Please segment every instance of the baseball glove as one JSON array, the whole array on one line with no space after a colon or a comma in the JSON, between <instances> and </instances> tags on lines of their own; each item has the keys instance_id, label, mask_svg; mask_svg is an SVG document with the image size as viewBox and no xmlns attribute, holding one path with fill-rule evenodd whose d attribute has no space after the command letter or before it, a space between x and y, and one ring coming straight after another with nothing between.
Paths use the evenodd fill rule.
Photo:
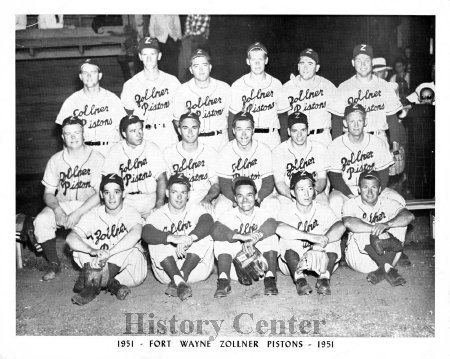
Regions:
<instances>
[{"instance_id":1,"label":"baseball glove","mask_svg":"<svg viewBox=\"0 0 450 359\"><path fill-rule=\"evenodd\" d=\"M394 176L403 173L403 172L405 168L405 151L403 147L400 147L397 155L393 154L394 160L394 164L392 164L389 168L389 174L390 176Z\"/></svg>"},{"instance_id":2,"label":"baseball glove","mask_svg":"<svg viewBox=\"0 0 450 359\"><path fill-rule=\"evenodd\" d=\"M233 262L236 268L236 272L238 276L238 279L241 284L248 285L251 284L251 279L256 281L263 277L265 273L268 269L268 264L266 260L258 249L254 247L254 253L250 255L242 250L239 252L233 260ZM250 283L248 284L249 280L250 276Z\"/></svg>"},{"instance_id":3,"label":"baseball glove","mask_svg":"<svg viewBox=\"0 0 450 359\"><path fill-rule=\"evenodd\" d=\"M323 250L311 249L304 253L299 262L297 267L296 272L302 272L305 270L314 271L319 275L325 273L327 269L328 263L328 258L327 253Z\"/></svg>"},{"instance_id":4,"label":"baseball glove","mask_svg":"<svg viewBox=\"0 0 450 359\"><path fill-rule=\"evenodd\" d=\"M378 236L370 234L370 244L378 255L383 255L385 251L399 252L402 251L403 245L402 247L402 242L390 233L386 232L389 236L389 238L383 239Z\"/></svg>"}]
</instances>

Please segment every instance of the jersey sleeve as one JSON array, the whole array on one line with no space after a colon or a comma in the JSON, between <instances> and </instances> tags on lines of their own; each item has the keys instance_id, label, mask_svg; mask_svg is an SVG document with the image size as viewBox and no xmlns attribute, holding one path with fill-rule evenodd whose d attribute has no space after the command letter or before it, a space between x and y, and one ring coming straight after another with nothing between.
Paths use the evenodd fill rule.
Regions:
<instances>
[{"instance_id":1,"label":"jersey sleeve","mask_svg":"<svg viewBox=\"0 0 450 359\"><path fill-rule=\"evenodd\" d=\"M125 217L123 221L127 229L129 230L138 224L143 225L143 220L139 213L135 208L127 206Z\"/></svg>"},{"instance_id":2,"label":"jersey sleeve","mask_svg":"<svg viewBox=\"0 0 450 359\"><path fill-rule=\"evenodd\" d=\"M212 178L217 176L216 168L218 160L218 153L212 148L208 148L207 150L208 152L207 165L208 179Z\"/></svg>"},{"instance_id":3,"label":"jersey sleeve","mask_svg":"<svg viewBox=\"0 0 450 359\"><path fill-rule=\"evenodd\" d=\"M129 79L128 81L124 83L122 91L120 98L124 108L128 110L134 110L135 106L135 102L131 84Z\"/></svg>"},{"instance_id":4,"label":"jersey sleeve","mask_svg":"<svg viewBox=\"0 0 450 359\"><path fill-rule=\"evenodd\" d=\"M328 147L327 149L327 153L329 169L330 171L338 173L342 173L342 166L340 158L340 154L337 147L337 142L334 141L341 141L342 143L342 139L343 138L339 137L338 138L331 142ZM341 146L344 146L343 142Z\"/></svg>"},{"instance_id":5,"label":"jersey sleeve","mask_svg":"<svg viewBox=\"0 0 450 359\"><path fill-rule=\"evenodd\" d=\"M284 176L286 170L285 165L286 159L283 152L283 143L282 143L275 148L272 153L272 157L273 171L274 175L278 177L279 176Z\"/></svg>"},{"instance_id":6,"label":"jersey sleeve","mask_svg":"<svg viewBox=\"0 0 450 359\"><path fill-rule=\"evenodd\" d=\"M148 158L150 158L152 162L152 173L154 174L154 178L156 179L163 173L167 171L167 165L163 157L163 155L161 151L157 145L153 143L149 143L147 148L148 154Z\"/></svg>"},{"instance_id":7,"label":"jersey sleeve","mask_svg":"<svg viewBox=\"0 0 450 359\"><path fill-rule=\"evenodd\" d=\"M290 110L291 107L287 96L280 82L280 85L277 90L277 94L278 98L277 103L277 113L284 113Z\"/></svg>"},{"instance_id":8,"label":"jersey sleeve","mask_svg":"<svg viewBox=\"0 0 450 359\"><path fill-rule=\"evenodd\" d=\"M68 117L73 115L73 109L71 108L72 98L75 94L73 94L65 100L58 114L55 122L60 125L61 125L64 119Z\"/></svg>"},{"instance_id":9,"label":"jersey sleeve","mask_svg":"<svg viewBox=\"0 0 450 359\"><path fill-rule=\"evenodd\" d=\"M387 82L384 82L384 91L386 95L385 100L385 109L386 115L392 115L396 113L401 110L403 108L398 96L395 92L394 88L390 86Z\"/></svg>"},{"instance_id":10,"label":"jersey sleeve","mask_svg":"<svg viewBox=\"0 0 450 359\"><path fill-rule=\"evenodd\" d=\"M231 89L231 100L229 108L229 111L234 114L235 114L242 110L243 109L243 105L242 101L243 91L242 87L245 86L244 82L242 78L237 80L232 84Z\"/></svg>"},{"instance_id":11,"label":"jersey sleeve","mask_svg":"<svg viewBox=\"0 0 450 359\"><path fill-rule=\"evenodd\" d=\"M94 150L92 154L94 157L92 165L91 186L97 191L95 192L99 192L99 189L102 177L102 173L104 162L104 158L102 154Z\"/></svg>"},{"instance_id":12,"label":"jersey sleeve","mask_svg":"<svg viewBox=\"0 0 450 359\"><path fill-rule=\"evenodd\" d=\"M185 103L185 98L186 86L181 85L174 93L173 100L173 115L175 120L179 120L181 116L182 115L187 112L187 109Z\"/></svg>"},{"instance_id":13,"label":"jersey sleeve","mask_svg":"<svg viewBox=\"0 0 450 359\"><path fill-rule=\"evenodd\" d=\"M372 140L376 140L376 149L374 150L375 164L375 170L379 171L385 169L394 163L392 155L388 148L386 143L384 141L377 139L379 138L372 137Z\"/></svg>"},{"instance_id":14,"label":"jersey sleeve","mask_svg":"<svg viewBox=\"0 0 450 359\"><path fill-rule=\"evenodd\" d=\"M355 200L356 198L354 199L350 199L348 200L344 203L342 211L343 217L357 217L357 205Z\"/></svg>"},{"instance_id":15,"label":"jersey sleeve","mask_svg":"<svg viewBox=\"0 0 450 359\"><path fill-rule=\"evenodd\" d=\"M54 190L56 190L58 186L59 182L59 177L57 171L56 164L56 160L54 156L47 162L47 163L43 178L42 183L45 187Z\"/></svg>"},{"instance_id":16,"label":"jersey sleeve","mask_svg":"<svg viewBox=\"0 0 450 359\"><path fill-rule=\"evenodd\" d=\"M321 218L320 221L324 224L324 228L326 228L326 232L324 234L339 220L331 208L326 206L321 206L320 209Z\"/></svg>"},{"instance_id":17,"label":"jersey sleeve","mask_svg":"<svg viewBox=\"0 0 450 359\"><path fill-rule=\"evenodd\" d=\"M343 114L342 110L340 110L343 106L339 104L343 101L339 95L338 91L335 85L329 81L328 80L326 88L327 94L327 103L326 107L327 111L333 114L338 116L342 116Z\"/></svg>"},{"instance_id":18,"label":"jersey sleeve","mask_svg":"<svg viewBox=\"0 0 450 359\"><path fill-rule=\"evenodd\" d=\"M86 241L87 237L91 236L93 231L94 231L93 227L97 223L99 219L96 215L98 206L88 212L82 216L77 224L73 229L74 232L80 236L83 241Z\"/></svg>"},{"instance_id":19,"label":"jersey sleeve","mask_svg":"<svg viewBox=\"0 0 450 359\"><path fill-rule=\"evenodd\" d=\"M120 175L119 167L118 163L120 160L120 154L118 150L117 151L118 146L121 146L121 144L117 144L110 148L104 160L102 171L102 175L106 175L112 173L114 173Z\"/></svg>"},{"instance_id":20,"label":"jersey sleeve","mask_svg":"<svg viewBox=\"0 0 450 359\"><path fill-rule=\"evenodd\" d=\"M269 147L266 146L259 142L259 146L263 145L262 146L261 154L260 159L262 159L261 168L261 178L264 178L273 175L273 166L272 153Z\"/></svg>"},{"instance_id":21,"label":"jersey sleeve","mask_svg":"<svg viewBox=\"0 0 450 359\"><path fill-rule=\"evenodd\" d=\"M316 165L317 171L328 171L330 167L328 152L326 147L317 142L313 145L316 147L316 155L315 155L317 163Z\"/></svg>"},{"instance_id":22,"label":"jersey sleeve","mask_svg":"<svg viewBox=\"0 0 450 359\"><path fill-rule=\"evenodd\" d=\"M216 172L218 176L225 178L232 178L232 175L231 162L233 159L233 154L231 148L227 145L218 155L217 159L217 163Z\"/></svg>"},{"instance_id":23,"label":"jersey sleeve","mask_svg":"<svg viewBox=\"0 0 450 359\"><path fill-rule=\"evenodd\" d=\"M383 208L384 206L386 211L389 214L388 219L389 220L395 217L404 207L404 206L395 200L388 198L383 198Z\"/></svg>"}]
</instances>

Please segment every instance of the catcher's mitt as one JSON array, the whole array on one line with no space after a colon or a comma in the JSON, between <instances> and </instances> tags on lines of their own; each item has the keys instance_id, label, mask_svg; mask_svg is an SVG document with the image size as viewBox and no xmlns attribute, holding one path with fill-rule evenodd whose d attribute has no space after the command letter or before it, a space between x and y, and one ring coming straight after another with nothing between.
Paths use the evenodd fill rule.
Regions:
<instances>
[{"instance_id":1,"label":"catcher's mitt","mask_svg":"<svg viewBox=\"0 0 450 359\"><path fill-rule=\"evenodd\" d=\"M328 257L326 251L322 250L311 249L304 253L299 262L297 267L296 272L302 272L305 270L314 271L319 275L325 273L327 269L328 263Z\"/></svg>"},{"instance_id":2,"label":"catcher's mitt","mask_svg":"<svg viewBox=\"0 0 450 359\"><path fill-rule=\"evenodd\" d=\"M254 247L254 253L251 255L246 254L242 249L233 260L233 262L236 267L236 272L240 283L249 285L248 282L249 277L255 281L259 280L265 273L268 269L268 264L266 260L258 249ZM250 282L251 285L251 279Z\"/></svg>"},{"instance_id":3,"label":"catcher's mitt","mask_svg":"<svg viewBox=\"0 0 450 359\"><path fill-rule=\"evenodd\" d=\"M390 236L386 239L382 239L375 235L370 234L370 244L378 255L383 255L385 251L398 252L402 251L403 247L402 242L389 232L385 232Z\"/></svg>"},{"instance_id":4,"label":"catcher's mitt","mask_svg":"<svg viewBox=\"0 0 450 359\"><path fill-rule=\"evenodd\" d=\"M394 155L393 153L394 160L394 164L392 164L389 168L389 174L390 176L394 176L403 173L403 172L405 168L405 151L403 147L400 147L398 153L399 154Z\"/></svg>"}]
</instances>

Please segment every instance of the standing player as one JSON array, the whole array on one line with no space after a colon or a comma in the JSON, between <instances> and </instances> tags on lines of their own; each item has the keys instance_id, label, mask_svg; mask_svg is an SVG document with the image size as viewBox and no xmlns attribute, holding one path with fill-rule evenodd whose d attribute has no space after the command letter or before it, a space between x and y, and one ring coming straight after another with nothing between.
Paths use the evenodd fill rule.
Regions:
<instances>
[{"instance_id":1,"label":"standing player","mask_svg":"<svg viewBox=\"0 0 450 359\"><path fill-rule=\"evenodd\" d=\"M244 247L255 247L262 253L268 264L268 269L265 274L264 283L264 291L265 295L278 295L278 290L276 284L277 256L278 256L278 237L274 234L278 223L268 213L256 206L257 196L257 189L254 181L247 177L238 177L234 183L233 191L237 207L231 209L220 216L214 225L212 230L212 234L214 241L214 254L217 259L218 265L218 280L217 289L214 295L215 298L226 297L231 290L230 279L237 280L236 269L231 267L231 262ZM248 285L252 284L251 280L246 283L242 282L241 284Z\"/></svg>"},{"instance_id":2,"label":"standing player","mask_svg":"<svg viewBox=\"0 0 450 359\"><path fill-rule=\"evenodd\" d=\"M85 145L83 139L83 122L80 118L71 116L62 121L62 137L66 148L51 157L47 164L42 182L45 187L44 194L44 200L46 207L39 213L34 222L36 240L40 244L49 263L49 268L42 278L45 281L52 280L61 270L60 261L57 254L55 233L58 226L71 230L78 222L81 216L99 203L98 189L101 179L101 169L103 165L104 158L100 153Z\"/></svg>"},{"instance_id":3,"label":"standing player","mask_svg":"<svg viewBox=\"0 0 450 359\"><path fill-rule=\"evenodd\" d=\"M213 241L209 234L214 223L212 216L206 212L202 206L197 205L187 206L190 192L190 182L181 172L170 177L166 194L168 198L168 203L154 212L148 217L143 232L143 239L148 243L153 272L157 280L168 285L166 294L170 296L178 296L182 301L193 295L192 291L187 282L196 282L206 280L211 273L214 265L213 248Z\"/></svg>"},{"instance_id":4,"label":"standing player","mask_svg":"<svg viewBox=\"0 0 450 359\"><path fill-rule=\"evenodd\" d=\"M174 96L174 116L175 122L179 121L181 115L187 112L195 112L200 118L201 124L199 137L201 142L208 144L211 147L218 151L228 142L227 123L228 110L231 94L230 86L224 82L210 77L210 73L212 68L211 61L209 54L203 50L199 49L191 57L189 69L193 76L193 78L179 87Z\"/></svg>"},{"instance_id":5,"label":"standing player","mask_svg":"<svg viewBox=\"0 0 450 359\"><path fill-rule=\"evenodd\" d=\"M217 163L217 153L214 149L203 143L199 143L198 139L201 123L198 114L189 112L180 116L178 125L182 140L164 150L164 157L169 169L170 175L182 173L189 179L190 187L189 203L199 203L210 213L212 213L213 207L212 201L219 195L220 190L218 177L215 170Z\"/></svg>"},{"instance_id":6,"label":"standing player","mask_svg":"<svg viewBox=\"0 0 450 359\"><path fill-rule=\"evenodd\" d=\"M290 186L295 202L288 203L281 208L278 217L279 225L276 232L280 237L280 251L279 266L284 275L291 275L295 284L298 295L307 295L313 291L306 280L304 271L299 266L300 259L309 250L317 250L325 252L328 258L328 263L325 272L320 274L316 287L319 294L331 295L330 282L330 276L336 268L341 255L340 240L345 230L343 223L337 218L329 207L315 201L315 179L311 173L304 171L298 171L291 176Z\"/></svg>"},{"instance_id":7,"label":"standing player","mask_svg":"<svg viewBox=\"0 0 450 359\"><path fill-rule=\"evenodd\" d=\"M116 173L122 177L125 185L125 204L129 205L137 209L144 219L150 214L153 209L161 207L164 203L166 184L166 165L163 159L162 152L154 143L143 140L143 121L138 117L133 115L123 117L120 123L120 132L124 140L112 147L105 159L103 170L104 175L112 173Z\"/></svg>"},{"instance_id":8,"label":"standing player","mask_svg":"<svg viewBox=\"0 0 450 359\"><path fill-rule=\"evenodd\" d=\"M284 96L288 98L290 105L290 109L289 113L301 112L307 115L308 121L308 131L309 139L319 142L326 146L331 142L331 112L337 115L337 111L334 108L337 95L337 89L333 83L317 74L320 68L318 53L310 47L300 52L298 66L299 75L290 79L283 87Z\"/></svg>"},{"instance_id":9,"label":"standing player","mask_svg":"<svg viewBox=\"0 0 450 359\"><path fill-rule=\"evenodd\" d=\"M147 263L141 246L139 242L142 230L142 220L138 212L133 208L123 204L123 198L124 184L122 178L116 174L109 174L104 176L100 185L100 195L103 205L94 208L83 216L68 236L66 240L73 252L74 261L83 269L74 287L75 296L71 298L74 304L83 305L94 299L101 289L102 282L108 291L122 301L131 292L129 288L140 285L145 279L147 274Z\"/></svg>"},{"instance_id":10,"label":"standing player","mask_svg":"<svg viewBox=\"0 0 450 359\"><path fill-rule=\"evenodd\" d=\"M381 189L381 175L375 171L363 171L359 179L360 196L351 199L344 204L343 213L343 222L350 232L346 254L346 261L351 268L362 273L368 273L367 280L374 285L385 279L393 286L402 285L407 281L394 268L400 256L402 245L405 240L407 226L414 220L414 215L399 203L391 199L380 197ZM372 242L371 236L375 236L382 240L380 244ZM397 238L391 238L390 234ZM400 241L398 244L394 243Z\"/></svg>"},{"instance_id":11,"label":"standing player","mask_svg":"<svg viewBox=\"0 0 450 359\"><path fill-rule=\"evenodd\" d=\"M250 112L254 118L255 126L255 138L259 141L267 145L272 150L281 142L279 130L283 138L283 140L287 138L286 128L287 124L287 112L290 107L287 98L282 93L282 85L280 81L265 72L265 67L268 62L268 52L265 46L258 41L248 47L246 63L250 66L250 73L243 76L234 82L231 87L231 96L230 113L228 117L229 139L232 140L233 135L231 131L234 115L241 111Z\"/></svg>"},{"instance_id":12,"label":"standing player","mask_svg":"<svg viewBox=\"0 0 450 359\"><path fill-rule=\"evenodd\" d=\"M144 121L144 139L149 140L155 143L162 149L169 145L178 142L177 135L172 122L173 110L173 96L180 83L176 77L158 69L158 62L163 55L160 51L158 42L156 38L144 37L139 42L139 58L143 63L144 69L125 83L122 91L121 98L124 107L128 114L134 114Z\"/></svg>"},{"instance_id":13,"label":"standing player","mask_svg":"<svg viewBox=\"0 0 450 359\"><path fill-rule=\"evenodd\" d=\"M63 120L70 116L78 117L85 121L84 128L84 139L86 145L92 146L105 156L108 150L114 143L119 142L120 138L118 130L120 119L126 114L119 98L113 93L99 86L103 75L99 66L94 59L87 59L81 64L79 78L83 84L83 88L69 96L64 102L55 122L61 126Z\"/></svg>"}]
</instances>

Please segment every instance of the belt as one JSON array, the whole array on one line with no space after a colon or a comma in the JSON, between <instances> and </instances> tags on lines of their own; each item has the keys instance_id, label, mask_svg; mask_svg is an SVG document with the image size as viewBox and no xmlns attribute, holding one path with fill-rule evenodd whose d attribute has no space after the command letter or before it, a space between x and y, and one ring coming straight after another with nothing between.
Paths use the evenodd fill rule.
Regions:
<instances>
[{"instance_id":1,"label":"belt","mask_svg":"<svg viewBox=\"0 0 450 359\"><path fill-rule=\"evenodd\" d=\"M274 128L255 128L255 133L267 133L272 132L278 129Z\"/></svg>"},{"instance_id":2,"label":"belt","mask_svg":"<svg viewBox=\"0 0 450 359\"><path fill-rule=\"evenodd\" d=\"M322 128L320 129L314 129L309 131L309 134L318 134L322 133L327 129Z\"/></svg>"},{"instance_id":3,"label":"belt","mask_svg":"<svg viewBox=\"0 0 450 359\"><path fill-rule=\"evenodd\" d=\"M83 143L90 146L94 146L107 145L109 144L109 142L95 141L86 141Z\"/></svg>"},{"instance_id":4,"label":"belt","mask_svg":"<svg viewBox=\"0 0 450 359\"><path fill-rule=\"evenodd\" d=\"M374 135L376 135L380 134L385 133L385 130L377 130L373 131L367 131L367 133Z\"/></svg>"},{"instance_id":5,"label":"belt","mask_svg":"<svg viewBox=\"0 0 450 359\"><path fill-rule=\"evenodd\" d=\"M221 130L217 130L219 131L204 132L199 134L199 137L207 137L216 135L221 134L222 134L223 131Z\"/></svg>"},{"instance_id":6,"label":"belt","mask_svg":"<svg viewBox=\"0 0 450 359\"><path fill-rule=\"evenodd\" d=\"M145 125L145 128L148 129L153 129L151 128L155 129L163 127L164 128L166 127L165 123L161 124L155 124L151 125L149 124Z\"/></svg>"},{"instance_id":7,"label":"belt","mask_svg":"<svg viewBox=\"0 0 450 359\"><path fill-rule=\"evenodd\" d=\"M128 195L132 195L141 194L143 193L141 191L137 191L135 192L129 192Z\"/></svg>"}]
</instances>

